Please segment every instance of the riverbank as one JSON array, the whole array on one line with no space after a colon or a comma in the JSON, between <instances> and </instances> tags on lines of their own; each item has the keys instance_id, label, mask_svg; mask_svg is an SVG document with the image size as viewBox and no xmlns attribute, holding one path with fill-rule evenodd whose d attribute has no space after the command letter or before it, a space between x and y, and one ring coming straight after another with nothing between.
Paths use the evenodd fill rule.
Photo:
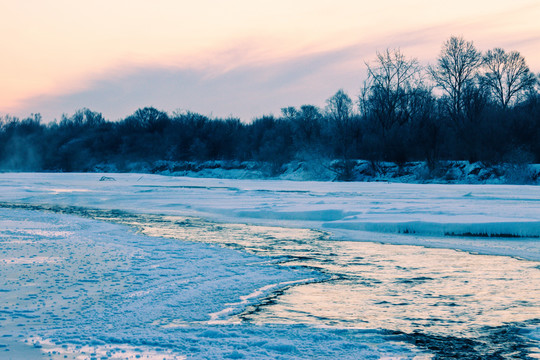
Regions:
<instances>
[{"instance_id":1,"label":"riverbank","mask_svg":"<svg viewBox=\"0 0 540 360\"><path fill-rule=\"evenodd\" d=\"M333 181L378 182L456 184L540 184L540 164L529 164L516 162L510 163L491 164L480 162L471 163L467 161L440 161L428 165L426 162L411 162L400 164L386 162L359 160L334 160L313 158L308 160L299 160L288 163L277 163L246 161L202 161L198 162L188 161L181 162L165 161L130 163L122 166L102 164L95 168L94 172L118 172L141 173L205 178L242 179L266 179L304 181Z\"/></svg>"}]
</instances>

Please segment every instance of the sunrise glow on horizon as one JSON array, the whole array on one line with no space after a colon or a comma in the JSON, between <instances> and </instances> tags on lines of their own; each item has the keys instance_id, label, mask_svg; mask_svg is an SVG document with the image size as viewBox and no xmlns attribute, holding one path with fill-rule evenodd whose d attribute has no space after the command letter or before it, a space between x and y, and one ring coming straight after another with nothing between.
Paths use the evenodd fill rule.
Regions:
<instances>
[{"instance_id":1,"label":"sunrise glow on horizon","mask_svg":"<svg viewBox=\"0 0 540 360\"><path fill-rule=\"evenodd\" d=\"M150 105L167 110L188 109L218 116L236 115L246 118L278 110L282 106L310 103L320 105L340 87L356 95L361 83L366 61L370 61L378 51L399 46L408 56L416 57L423 63L434 62L443 42L452 35L462 35L483 51L496 47L520 51L533 71L540 72L540 7L539 1L427 1L421 0L405 2L395 0L382 2L346 1L288 1L206 0L195 2L164 0L154 1L95 1L88 3L55 0L4 2L1 7L2 56L0 60L0 113L24 116L41 111L47 121L83 107L88 107L112 119L127 115L137 108Z\"/></svg>"}]
</instances>

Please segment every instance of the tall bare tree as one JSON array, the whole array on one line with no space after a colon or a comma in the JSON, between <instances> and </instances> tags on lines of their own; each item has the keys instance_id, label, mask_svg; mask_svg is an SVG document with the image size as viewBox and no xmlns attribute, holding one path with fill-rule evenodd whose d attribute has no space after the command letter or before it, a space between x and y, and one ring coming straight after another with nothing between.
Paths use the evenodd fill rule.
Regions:
<instances>
[{"instance_id":1,"label":"tall bare tree","mask_svg":"<svg viewBox=\"0 0 540 360\"><path fill-rule=\"evenodd\" d=\"M340 89L331 97L326 101L327 103L326 110L330 117L340 126L344 126L350 120L352 113L352 101L348 94L342 89Z\"/></svg>"},{"instance_id":2,"label":"tall bare tree","mask_svg":"<svg viewBox=\"0 0 540 360\"><path fill-rule=\"evenodd\" d=\"M326 112L328 117L333 123L333 127L335 130L335 140L341 156L349 158L353 152L354 144L357 141L355 132L352 100L344 90L340 89L331 97L327 99Z\"/></svg>"},{"instance_id":3,"label":"tall bare tree","mask_svg":"<svg viewBox=\"0 0 540 360\"><path fill-rule=\"evenodd\" d=\"M536 81L534 74L529 69L523 56L518 51L513 51L506 53L502 48L496 48L487 52L484 57L484 61L485 73L482 79L499 104L505 109L509 106L519 101L522 95L532 88Z\"/></svg>"},{"instance_id":4,"label":"tall bare tree","mask_svg":"<svg viewBox=\"0 0 540 360\"><path fill-rule=\"evenodd\" d=\"M360 96L360 108L363 114L371 117L378 122L381 127L383 137L395 124L402 124L408 121L411 114L410 103L410 99L414 92L421 87L421 67L415 58L409 59L398 49L387 49L384 53L377 53L376 59L373 64L366 63L368 73L368 77L365 83Z\"/></svg>"},{"instance_id":5,"label":"tall bare tree","mask_svg":"<svg viewBox=\"0 0 540 360\"><path fill-rule=\"evenodd\" d=\"M456 120L462 117L464 112L464 95L467 87L473 86L482 62L482 54L477 50L472 42L465 41L462 37L457 37L453 36L444 43L437 61L437 65L429 68L430 73L437 86L441 88L446 94L449 100L449 110L451 117Z\"/></svg>"}]
</instances>

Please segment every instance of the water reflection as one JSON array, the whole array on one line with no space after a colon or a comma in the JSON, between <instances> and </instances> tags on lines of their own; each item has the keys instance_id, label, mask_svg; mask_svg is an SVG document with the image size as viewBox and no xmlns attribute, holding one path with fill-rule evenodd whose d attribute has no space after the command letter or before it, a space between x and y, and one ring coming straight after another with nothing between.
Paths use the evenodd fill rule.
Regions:
<instances>
[{"instance_id":1,"label":"water reflection","mask_svg":"<svg viewBox=\"0 0 540 360\"><path fill-rule=\"evenodd\" d=\"M285 266L301 266L319 269L328 275L328 281L290 287L259 305L248 309L237 318L258 323L296 323L357 328L377 328L402 331L409 333L416 331L455 336L475 336L485 326L493 327L538 318L540 313L540 271L538 263L500 256L473 255L466 252L444 249L432 249L416 246L390 245L366 242L332 241L327 234L313 230L267 227L236 224L215 224L198 219L174 217L162 217L158 223L151 216L131 224L140 227L145 234L193 240L216 243L271 257Z\"/></svg>"},{"instance_id":2,"label":"water reflection","mask_svg":"<svg viewBox=\"0 0 540 360\"><path fill-rule=\"evenodd\" d=\"M503 257L475 256L450 250L430 249L408 246L379 245L374 243L334 242L327 245L332 251L340 254L335 261L316 264L326 271L341 276L333 281L291 288L287 290L273 306L255 309L244 317L259 322L299 322L367 328L383 328L411 332L417 330L448 335L468 335L483 326L497 326L507 322L519 322L537 317L540 312L539 271L533 264Z\"/></svg>"}]
</instances>

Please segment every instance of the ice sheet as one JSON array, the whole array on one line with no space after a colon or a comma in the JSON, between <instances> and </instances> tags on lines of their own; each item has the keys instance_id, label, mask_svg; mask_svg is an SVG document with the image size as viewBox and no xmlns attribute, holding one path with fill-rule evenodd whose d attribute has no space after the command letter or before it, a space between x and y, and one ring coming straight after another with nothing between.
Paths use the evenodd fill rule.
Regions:
<instances>
[{"instance_id":1,"label":"ice sheet","mask_svg":"<svg viewBox=\"0 0 540 360\"><path fill-rule=\"evenodd\" d=\"M0 202L14 202L84 206L108 209L118 209L144 213L156 213L180 215L194 215L222 221L267 224L324 229L353 240L417 244L431 246L435 241L439 246L491 254L516 256L540 261L538 241L540 234L540 188L536 186L410 184L382 183L351 183L267 180L239 180L175 177L143 174L44 174L0 173ZM104 175L112 177L117 181L98 181ZM397 234L410 236L387 236ZM365 236L368 231L374 236ZM431 241L435 238L447 240Z\"/></svg>"}]
</instances>

